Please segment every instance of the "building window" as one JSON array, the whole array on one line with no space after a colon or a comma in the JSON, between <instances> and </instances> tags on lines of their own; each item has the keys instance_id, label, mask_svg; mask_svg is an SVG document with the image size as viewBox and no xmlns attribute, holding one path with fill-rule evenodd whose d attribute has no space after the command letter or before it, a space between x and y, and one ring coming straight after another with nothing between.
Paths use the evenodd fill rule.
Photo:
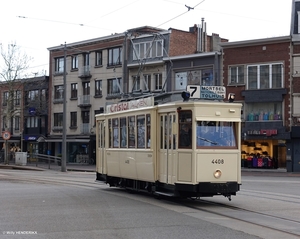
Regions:
<instances>
[{"instance_id":1,"label":"building window","mask_svg":"<svg viewBox=\"0 0 300 239\"><path fill-rule=\"evenodd\" d=\"M74 98L72 99L77 98L77 83L72 83L71 86L71 98Z\"/></svg>"},{"instance_id":2,"label":"building window","mask_svg":"<svg viewBox=\"0 0 300 239\"><path fill-rule=\"evenodd\" d=\"M213 76L213 69L211 68L207 69L205 69L201 70L201 85L206 86L212 86L214 85Z\"/></svg>"},{"instance_id":3,"label":"building window","mask_svg":"<svg viewBox=\"0 0 300 239\"><path fill-rule=\"evenodd\" d=\"M155 90L161 90L162 88L162 74L156 74L154 75L155 79Z\"/></svg>"},{"instance_id":4,"label":"building window","mask_svg":"<svg viewBox=\"0 0 300 239\"><path fill-rule=\"evenodd\" d=\"M90 54L88 53L84 53L83 56L83 66L89 66L90 56Z\"/></svg>"},{"instance_id":5,"label":"building window","mask_svg":"<svg viewBox=\"0 0 300 239\"><path fill-rule=\"evenodd\" d=\"M2 131L6 130L7 126L7 121L6 123L7 117L5 116L3 116L3 120L2 123L3 121L2 127Z\"/></svg>"},{"instance_id":6,"label":"building window","mask_svg":"<svg viewBox=\"0 0 300 239\"><path fill-rule=\"evenodd\" d=\"M122 78L113 78L115 79L110 79L106 80L108 81L107 88L108 86L107 91L108 95L112 95L119 94L121 93L122 85Z\"/></svg>"},{"instance_id":7,"label":"building window","mask_svg":"<svg viewBox=\"0 0 300 239\"><path fill-rule=\"evenodd\" d=\"M178 72L175 73L175 90L185 90L188 84L189 85L197 85L210 86L215 84L214 80L213 69L214 68L205 68L203 69L195 69L186 71Z\"/></svg>"},{"instance_id":8,"label":"building window","mask_svg":"<svg viewBox=\"0 0 300 239\"><path fill-rule=\"evenodd\" d=\"M14 123L15 123L14 128L16 130L20 130L20 117L19 116L15 116Z\"/></svg>"},{"instance_id":9,"label":"building window","mask_svg":"<svg viewBox=\"0 0 300 239\"><path fill-rule=\"evenodd\" d=\"M28 92L28 102L33 101L37 101L39 98L39 90L31 90L29 91Z\"/></svg>"},{"instance_id":10,"label":"building window","mask_svg":"<svg viewBox=\"0 0 300 239\"><path fill-rule=\"evenodd\" d=\"M244 66L232 66L234 67L229 67L230 76L229 77L230 79L229 84L244 84Z\"/></svg>"},{"instance_id":11,"label":"building window","mask_svg":"<svg viewBox=\"0 0 300 239\"><path fill-rule=\"evenodd\" d=\"M132 77L133 79L133 90L138 91L142 88L141 87L140 76L134 76Z\"/></svg>"},{"instance_id":12,"label":"building window","mask_svg":"<svg viewBox=\"0 0 300 239\"><path fill-rule=\"evenodd\" d=\"M90 82L84 82L83 84L82 82L83 90L83 95L90 95Z\"/></svg>"},{"instance_id":13,"label":"building window","mask_svg":"<svg viewBox=\"0 0 300 239\"><path fill-rule=\"evenodd\" d=\"M54 86L54 99L63 99L64 89L65 88L61 85L56 85L58 86Z\"/></svg>"},{"instance_id":14,"label":"building window","mask_svg":"<svg viewBox=\"0 0 300 239\"><path fill-rule=\"evenodd\" d=\"M90 112L88 111L82 111L82 123L89 123L90 116Z\"/></svg>"},{"instance_id":15,"label":"building window","mask_svg":"<svg viewBox=\"0 0 300 239\"><path fill-rule=\"evenodd\" d=\"M253 65L247 66L247 72L248 78L247 87L249 90L252 89L267 89L282 88L283 75L282 64L278 63L279 64L273 64Z\"/></svg>"},{"instance_id":16,"label":"building window","mask_svg":"<svg viewBox=\"0 0 300 239\"><path fill-rule=\"evenodd\" d=\"M7 106L8 101L9 97L9 92L7 91L8 92L3 92L3 98L2 103L3 101L2 105L4 106Z\"/></svg>"},{"instance_id":17,"label":"building window","mask_svg":"<svg viewBox=\"0 0 300 239\"><path fill-rule=\"evenodd\" d=\"M64 57L59 57L61 58L55 58L55 73L63 73L64 71Z\"/></svg>"},{"instance_id":18,"label":"building window","mask_svg":"<svg viewBox=\"0 0 300 239\"><path fill-rule=\"evenodd\" d=\"M276 103L272 102L268 102L264 103L249 103L245 105L246 114L244 115L246 116L245 120L248 121L257 121L282 120L283 116L282 115L282 103L280 102Z\"/></svg>"},{"instance_id":19,"label":"building window","mask_svg":"<svg viewBox=\"0 0 300 239\"><path fill-rule=\"evenodd\" d=\"M95 96L102 96L102 80L95 80Z\"/></svg>"},{"instance_id":20,"label":"building window","mask_svg":"<svg viewBox=\"0 0 300 239\"><path fill-rule=\"evenodd\" d=\"M72 56L71 65L72 63L71 68L72 70L77 69L78 69L78 55L74 55L76 56Z\"/></svg>"},{"instance_id":21,"label":"building window","mask_svg":"<svg viewBox=\"0 0 300 239\"><path fill-rule=\"evenodd\" d=\"M77 112L70 112L70 118L71 122L70 120L70 126L73 127L77 127Z\"/></svg>"},{"instance_id":22,"label":"building window","mask_svg":"<svg viewBox=\"0 0 300 239\"><path fill-rule=\"evenodd\" d=\"M138 43L133 44L133 60L152 58L158 57L162 57L163 55L163 40L157 40L153 42L151 41L146 42Z\"/></svg>"},{"instance_id":23,"label":"building window","mask_svg":"<svg viewBox=\"0 0 300 239\"><path fill-rule=\"evenodd\" d=\"M38 126L38 117L28 117L27 120L27 125L26 123L27 128L37 128Z\"/></svg>"},{"instance_id":24,"label":"building window","mask_svg":"<svg viewBox=\"0 0 300 239\"><path fill-rule=\"evenodd\" d=\"M121 47L117 47L119 48L113 48L108 50L108 66L121 65L122 63L122 54L121 49L122 51Z\"/></svg>"},{"instance_id":25,"label":"building window","mask_svg":"<svg viewBox=\"0 0 300 239\"><path fill-rule=\"evenodd\" d=\"M155 50L153 50L155 54L156 57L162 57L163 55L163 40L157 40L156 42L155 40L154 49Z\"/></svg>"},{"instance_id":26,"label":"building window","mask_svg":"<svg viewBox=\"0 0 300 239\"><path fill-rule=\"evenodd\" d=\"M62 127L63 125L63 113L54 113L54 127Z\"/></svg>"},{"instance_id":27,"label":"building window","mask_svg":"<svg viewBox=\"0 0 300 239\"><path fill-rule=\"evenodd\" d=\"M42 89L40 95L41 102L46 102L47 100L47 93L46 89Z\"/></svg>"},{"instance_id":28,"label":"building window","mask_svg":"<svg viewBox=\"0 0 300 239\"><path fill-rule=\"evenodd\" d=\"M21 92L22 91L18 90L16 91L15 104L16 105L20 105L21 97Z\"/></svg>"},{"instance_id":29,"label":"building window","mask_svg":"<svg viewBox=\"0 0 300 239\"><path fill-rule=\"evenodd\" d=\"M149 91L151 91L151 75L150 74L146 74L145 76L144 74L144 80L145 86L144 90Z\"/></svg>"},{"instance_id":30,"label":"building window","mask_svg":"<svg viewBox=\"0 0 300 239\"><path fill-rule=\"evenodd\" d=\"M96 66L102 66L102 51L96 51L95 56L95 62L96 60L95 65Z\"/></svg>"},{"instance_id":31,"label":"building window","mask_svg":"<svg viewBox=\"0 0 300 239\"><path fill-rule=\"evenodd\" d=\"M40 119L40 127L45 128L46 126L46 118L45 120L46 117L45 116L41 116Z\"/></svg>"}]
</instances>

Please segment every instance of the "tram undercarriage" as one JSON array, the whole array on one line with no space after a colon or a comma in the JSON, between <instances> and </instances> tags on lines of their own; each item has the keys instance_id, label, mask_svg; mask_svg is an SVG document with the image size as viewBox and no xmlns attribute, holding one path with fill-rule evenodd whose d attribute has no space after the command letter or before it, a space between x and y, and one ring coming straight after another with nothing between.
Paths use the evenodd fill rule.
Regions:
<instances>
[{"instance_id":1,"label":"tram undercarriage","mask_svg":"<svg viewBox=\"0 0 300 239\"><path fill-rule=\"evenodd\" d=\"M237 182L215 183L206 182L200 183L196 185L188 184L177 184L173 185L162 183L158 181L154 182L148 182L130 179L109 176L97 173L97 177L96 180L103 181L111 187L115 187L124 188L127 190L138 192L145 192L150 193L154 195L161 196L189 198L212 197L218 195L222 195L228 198L231 202L231 196L236 195L236 192L240 190L240 186Z\"/></svg>"}]
</instances>

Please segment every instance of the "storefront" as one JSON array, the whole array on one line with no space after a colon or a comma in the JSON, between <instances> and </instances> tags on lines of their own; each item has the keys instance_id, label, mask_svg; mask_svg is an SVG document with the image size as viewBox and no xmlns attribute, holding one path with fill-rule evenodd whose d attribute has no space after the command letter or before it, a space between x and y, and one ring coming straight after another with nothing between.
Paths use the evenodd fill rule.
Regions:
<instances>
[{"instance_id":1,"label":"storefront","mask_svg":"<svg viewBox=\"0 0 300 239\"><path fill-rule=\"evenodd\" d=\"M286 168L287 154L287 147L286 142L289 134L284 132L280 132L276 129L261 129L259 130L248 130L243 132L243 138L241 147L242 167L255 168L263 168L267 169Z\"/></svg>"},{"instance_id":2,"label":"storefront","mask_svg":"<svg viewBox=\"0 0 300 239\"><path fill-rule=\"evenodd\" d=\"M66 152L67 154L66 159L66 163L70 163L85 164L90 163L90 139L88 138L67 138L66 143ZM62 139L60 138L49 138L45 140L48 144L48 153L49 155L61 157L62 151Z\"/></svg>"},{"instance_id":3,"label":"storefront","mask_svg":"<svg viewBox=\"0 0 300 239\"><path fill-rule=\"evenodd\" d=\"M46 144L44 136L36 135L26 135L26 133L23 137L22 142L23 140L23 151L28 153L28 162L35 162L37 161L37 157L36 154L46 154L47 150L47 144Z\"/></svg>"}]
</instances>

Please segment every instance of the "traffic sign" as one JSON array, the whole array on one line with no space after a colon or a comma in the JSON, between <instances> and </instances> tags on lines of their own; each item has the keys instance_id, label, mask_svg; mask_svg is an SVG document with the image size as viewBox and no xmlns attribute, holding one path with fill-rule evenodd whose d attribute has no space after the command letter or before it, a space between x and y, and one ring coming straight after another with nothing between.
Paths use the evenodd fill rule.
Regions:
<instances>
[{"instance_id":1,"label":"traffic sign","mask_svg":"<svg viewBox=\"0 0 300 239\"><path fill-rule=\"evenodd\" d=\"M11 136L10 132L9 131L6 131L2 132L2 138L5 140L9 140Z\"/></svg>"}]
</instances>

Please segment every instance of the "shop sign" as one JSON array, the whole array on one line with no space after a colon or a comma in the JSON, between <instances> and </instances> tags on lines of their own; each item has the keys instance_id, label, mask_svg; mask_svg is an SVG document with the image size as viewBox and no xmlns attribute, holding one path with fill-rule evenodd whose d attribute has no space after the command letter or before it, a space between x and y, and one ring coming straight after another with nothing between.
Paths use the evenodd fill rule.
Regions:
<instances>
[{"instance_id":1,"label":"shop sign","mask_svg":"<svg viewBox=\"0 0 300 239\"><path fill-rule=\"evenodd\" d=\"M247 134L250 135L263 135L268 136L277 135L277 129L262 129L260 130L251 130L247 131Z\"/></svg>"},{"instance_id":2,"label":"shop sign","mask_svg":"<svg viewBox=\"0 0 300 239\"><path fill-rule=\"evenodd\" d=\"M28 140L34 141L38 138L35 136L25 136L24 139L30 141Z\"/></svg>"}]
</instances>

